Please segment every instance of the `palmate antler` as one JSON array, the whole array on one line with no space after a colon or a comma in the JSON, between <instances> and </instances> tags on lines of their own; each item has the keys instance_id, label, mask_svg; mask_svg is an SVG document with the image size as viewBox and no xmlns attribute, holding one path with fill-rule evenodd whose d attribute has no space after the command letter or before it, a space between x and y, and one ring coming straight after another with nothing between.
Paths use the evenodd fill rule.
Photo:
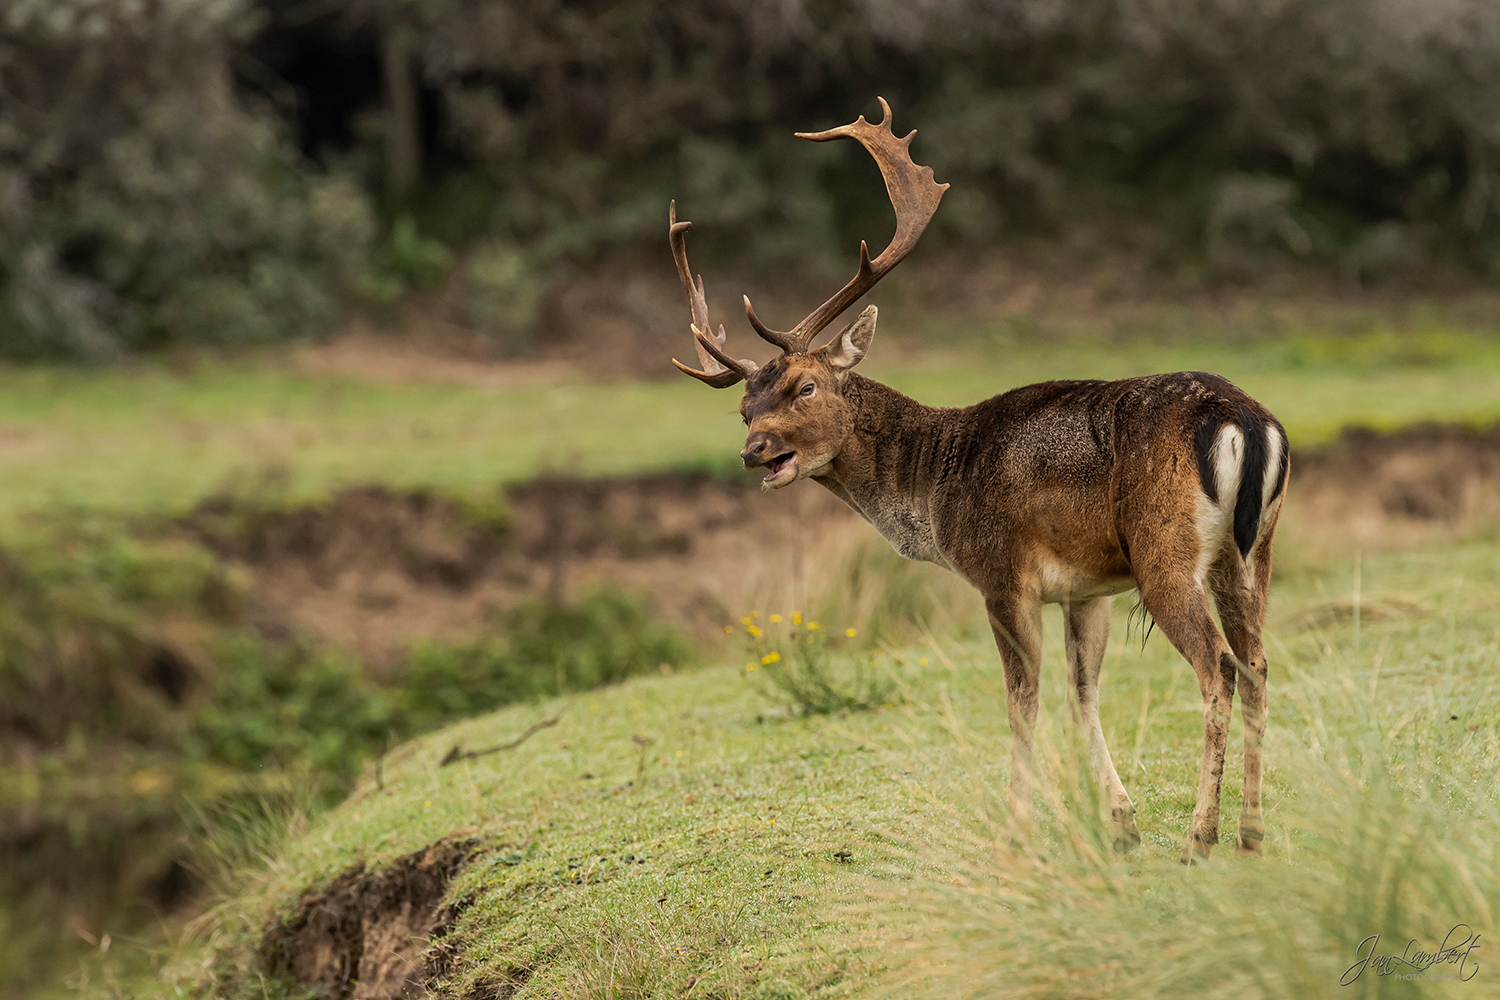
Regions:
<instances>
[{"instance_id":1,"label":"palmate antler","mask_svg":"<svg viewBox=\"0 0 1500 1000\"><path fill-rule=\"evenodd\" d=\"M859 268L854 279L785 334L768 328L758 319L747 296L744 301L747 318L757 334L787 354L805 354L814 338L912 251L930 221L949 185L936 183L930 167L914 165L908 150L916 130L901 139L894 136L891 126L892 112L884 98L878 98L884 118L877 127L861 116L853 123L820 133L795 133L798 137L820 142L852 137L866 148L881 170L897 219L896 232L887 248L872 261L865 241L861 242ZM693 314L693 330L703 370L695 371L674 360L680 370L720 389L746 378L757 369L752 361L733 361L722 352L725 336L722 325L716 337L710 334L700 278L695 288L689 274L682 235L692 224L675 222L675 202L671 211L671 245Z\"/></svg>"}]
</instances>

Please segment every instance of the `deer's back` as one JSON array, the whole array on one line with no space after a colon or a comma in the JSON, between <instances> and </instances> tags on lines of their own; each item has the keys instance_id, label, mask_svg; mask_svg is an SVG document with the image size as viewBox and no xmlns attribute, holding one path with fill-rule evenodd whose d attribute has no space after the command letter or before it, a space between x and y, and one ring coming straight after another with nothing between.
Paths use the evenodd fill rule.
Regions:
<instances>
[{"instance_id":1,"label":"deer's back","mask_svg":"<svg viewBox=\"0 0 1500 1000\"><path fill-rule=\"evenodd\" d=\"M1048 578L1037 585L1054 600L1073 592L1119 592L1132 586L1130 549L1175 518L1192 517L1197 498L1213 487L1212 452L1220 429L1233 424L1249 437L1279 426L1266 410L1226 379L1205 373L1185 372L1112 381L1064 381L1027 385L966 408L945 412L947 451L935 465L930 508L934 537L952 566L971 579L1024 572Z\"/></svg>"}]
</instances>

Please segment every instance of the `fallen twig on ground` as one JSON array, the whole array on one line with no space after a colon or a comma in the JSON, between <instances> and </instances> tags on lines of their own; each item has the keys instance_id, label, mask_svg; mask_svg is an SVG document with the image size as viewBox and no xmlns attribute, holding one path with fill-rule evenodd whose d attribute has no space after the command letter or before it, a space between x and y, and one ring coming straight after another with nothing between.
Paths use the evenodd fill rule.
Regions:
<instances>
[{"instance_id":1,"label":"fallen twig on ground","mask_svg":"<svg viewBox=\"0 0 1500 1000\"><path fill-rule=\"evenodd\" d=\"M559 715L534 724L513 740L509 742L478 750L465 751L460 744L455 744L442 759L439 766L444 767L460 760L474 759L483 756L516 748L540 730L556 725L560 719Z\"/></svg>"}]
</instances>

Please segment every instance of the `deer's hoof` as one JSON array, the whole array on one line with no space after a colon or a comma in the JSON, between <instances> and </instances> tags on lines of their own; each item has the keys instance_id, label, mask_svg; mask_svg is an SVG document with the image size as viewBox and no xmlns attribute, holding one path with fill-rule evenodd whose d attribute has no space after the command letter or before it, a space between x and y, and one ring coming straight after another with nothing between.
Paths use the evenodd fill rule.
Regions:
<instances>
[{"instance_id":1,"label":"deer's hoof","mask_svg":"<svg viewBox=\"0 0 1500 1000\"><path fill-rule=\"evenodd\" d=\"M1182 855L1180 860L1183 865L1191 866L1208 860L1214 842L1199 834L1193 833L1189 837L1183 849Z\"/></svg>"},{"instance_id":2,"label":"deer's hoof","mask_svg":"<svg viewBox=\"0 0 1500 1000\"><path fill-rule=\"evenodd\" d=\"M1117 853L1127 854L1139 847L1141 840L1136 823L1133 808L1114 808L1111 817L1114 834L1114 848Z\"/></svg>"}]
</instances>

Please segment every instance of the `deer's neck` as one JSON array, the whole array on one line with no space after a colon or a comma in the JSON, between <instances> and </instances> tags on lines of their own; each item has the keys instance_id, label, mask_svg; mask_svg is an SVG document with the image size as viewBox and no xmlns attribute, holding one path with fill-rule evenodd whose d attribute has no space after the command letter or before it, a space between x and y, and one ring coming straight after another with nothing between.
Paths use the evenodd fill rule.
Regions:
<instances>
[{"instance_id":1,"label":"deer's neck","mask_svg":"<svg viewBox=\"0 0 1500 1000\"><path fill-rule=\"evenodd\" d=\"M844 387L844 395L852 410L852 427L839 454L817 480L872 524L902 556L947 565L933 539L930 514L931 493L942 475L946 455L952 454L958 427L952 411L924 406L884 385L851 372Z\"/></svg>"}]
</instances>

